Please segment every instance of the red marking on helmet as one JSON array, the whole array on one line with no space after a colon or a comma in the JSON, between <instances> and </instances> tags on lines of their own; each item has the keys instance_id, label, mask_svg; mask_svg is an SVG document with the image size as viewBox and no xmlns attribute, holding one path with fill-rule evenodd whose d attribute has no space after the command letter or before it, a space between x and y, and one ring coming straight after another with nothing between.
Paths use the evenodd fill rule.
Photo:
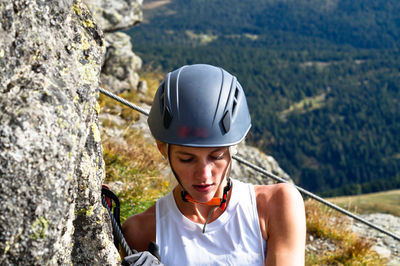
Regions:
<instances>
[{"instance_id":1,"label":"red marking on helmet","mask_svg":"<svg viewBox=\"0 0 400 266\"><path fill-rule=\"evenodd\" d=\"M195 136L198 137L203 138L207 138L208 136L208 131L206 129L198 128L197 127Z\"/></svg>"},{"instance_id":2,"label":"red marking on helmet","mask_svg":"<svg viewBox=\"0 0 400 266\"><path fill-rule=\"evenodd\" d=\"M181 126L178 131L178 134L180 138L196 137L199 138L206 138L208 137L208 133L207 129L199 128L191 128L187 126Z\"/></svg>"},{"instance_id":3,"label":"red marking on helmet","mask_svg":"<svg viewBox=\"0 0 400 266\"><path fill-rule=\"evenodd\" d=\"M186 138L190 135L189 134L190 129L186 126L183 126L179 128L179 133L178 133L180 138Z\"/></svg>"}]
</instances>

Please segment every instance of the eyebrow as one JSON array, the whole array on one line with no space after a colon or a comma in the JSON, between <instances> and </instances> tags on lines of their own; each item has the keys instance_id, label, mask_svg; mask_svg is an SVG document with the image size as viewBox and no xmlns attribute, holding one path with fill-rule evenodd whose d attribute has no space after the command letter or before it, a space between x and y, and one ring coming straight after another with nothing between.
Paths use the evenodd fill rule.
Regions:
<instances>
[{"instance_id":1,"label":"eyebrow","mask_svg":"<svg viewBox=\"0 0 400 266\"><path fill-rule=\"evenodd\" d=\"M177 154L184 155L189 155L194 156L195 154L190 152L182 151L176 151ZM214 153L219 151L223 151L226 147L219 147L221 148L216 148L216 149L211 151L210 153Z\"/></svg>"}]
</instances>

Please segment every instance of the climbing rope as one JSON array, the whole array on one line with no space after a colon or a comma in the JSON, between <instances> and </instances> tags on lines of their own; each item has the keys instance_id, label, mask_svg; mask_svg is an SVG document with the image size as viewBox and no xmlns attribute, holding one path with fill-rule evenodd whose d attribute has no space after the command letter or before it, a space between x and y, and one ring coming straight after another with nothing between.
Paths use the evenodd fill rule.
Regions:
<instances>
[{"instance_id":1,"label":"climbing rope","mask_svg":"<svg viewBox=\"0 0 400 266\"><path fill-rule=\"evenodd\" d=\"M329 202L318 196L296 185L294 185L301 193L321 203L326 205L331 208L344 214L364 224L389 236L390 236L396 240L400 241L400 236L394 234L350 212L334 204ZM253 164L238 156L234 155L232 158L264 175L273 179L281 183L289 183L289 182L271 173L264 169ZM103 89L104 88L99 87L99 91L104 94L129 107L147 116L150 114L145 110L108 91Z\"/></svg>"},{"instance_id":2,"label":"climbing rope","mask_svg":"<svg viewBox=\"0 0 400 266\"><path fill-rule=\"evenodd\" d=\"M114 237L116 237L118 242L120 243L122 248L125 253L125 257L126 256L132 255L132 251L129 246L125 239L121 230L109 206L104 195L102 195L102 203L103 205L107 210L111 219L112 226L114 233Z\"/></svg>"}]
</instances>

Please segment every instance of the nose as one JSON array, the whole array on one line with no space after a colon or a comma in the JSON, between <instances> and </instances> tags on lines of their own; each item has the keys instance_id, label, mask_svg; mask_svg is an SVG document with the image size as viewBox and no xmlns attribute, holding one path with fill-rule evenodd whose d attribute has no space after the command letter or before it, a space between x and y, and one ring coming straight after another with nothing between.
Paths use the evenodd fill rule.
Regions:
<instances>
[{"instance_id":1,"label":"nose","mask_svg":"<svg viewBox=\"0 0 400 266\"><path fill-rule=\"evenodd\" d=\"M212 178L212 166L210 163L206 162L202 162L197 166L196 173L198 177L200 177L202 182L206 182L211 176Z\"/></svg>"}]
</instances>

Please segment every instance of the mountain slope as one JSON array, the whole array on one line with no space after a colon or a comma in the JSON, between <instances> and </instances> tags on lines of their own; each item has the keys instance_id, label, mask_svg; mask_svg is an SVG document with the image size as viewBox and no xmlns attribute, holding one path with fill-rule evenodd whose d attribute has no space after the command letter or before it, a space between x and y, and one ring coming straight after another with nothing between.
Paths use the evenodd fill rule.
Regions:
<instances>
[{"instance_id":1,"label":"mountain slope","mask_svg":"<svg viewBox=\"0 0 400 266\"><path fill-rule=\"evenodd\" d=\"M219 65L236 75L245 89L253 119L253 127L248 140L275 157L280 164L297 183L314 192L327 195L349 194L375 191L400 187L400 142L396 139L400 132L400 88L400 63L397 45L399 40L400 4L395 1L372 1L352 2L341 0L325 1L323 5L313 0L285 1L256 1L246 2L234 0L229 2L223 1L180 0L176 1L147 1L154 7L144 10L145 23L128 32L132 36L134 49L143 59L145 64L168 71L184 64L205 63Z\"/></svg>"},{"instance_id":2,"label":"mountain slope","mask_svg":"<svg viewBox=\"0 0 400 266\"><path fill-rule=\"evenodd\" d=\"M385 48L396 47L400 36L399 26L400 22L400 2L393 0L369 0L361 1L331 0L327 1L307 0L265 0L243 1L238 0L224 1L185 0L160 1L147 0L144 7L144 15L147 25L141 26L160 32L167 30L182 32L186 30L192 30L203 33L212 32L221 35L237 34L241 35L246 33L260 35L263 41L272 41L283 40L293 37L298 40L302 37L309 38L312 42L346 44L359 48ZM158 36L164 40L164 36Z\"/></svg>"}]
</instances>

